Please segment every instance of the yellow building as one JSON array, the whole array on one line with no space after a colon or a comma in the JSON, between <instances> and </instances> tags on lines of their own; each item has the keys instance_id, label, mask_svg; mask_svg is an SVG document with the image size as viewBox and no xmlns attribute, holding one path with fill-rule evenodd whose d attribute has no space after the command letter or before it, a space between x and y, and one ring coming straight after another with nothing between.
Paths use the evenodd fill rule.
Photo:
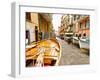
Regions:
<instances>
[{"instance_id":1,"label":"yellow building","mask_svg":"<svg viewBox=\"0 0 100 80\"><path fill-rule=\"evenodd\" d=\"M65 23L64 18L67 16L63 15L61 18L61 24L59 28L59 35L63 40L64 35Z\"/></svg>"},{"instance_id":2,"label":"yellow building","mask_svg":"<svg viewBox=\"0 0 100 80\"><path fill-rule=\"evenodd\" d=\"M38 22L38 15L39 14L35 13L26 12L26 44L30 44L32 42L36 41L36 38L35 27L39 25Z\"/></svg>"},{"instance_id":3,"label":"yellow building","mask_svg":"<svg viewBox=\"0 0 100 80\"><path fill-rule=\"evenodd\" d=\"M53 30L52 19L52 14L43 13L39 13L39 31L41 34L40 40L41 39L46 39L51 37L51 35L49 34L51 34Z\"/></svg>"},{"instance_id":4,"label":"yellow building","mask_svg":"<svg viewBox=\"0 0 100 80\"><path fill-rule=\"evenodd\" d=\"M40 41L38 40L46 39L50 37L50 32L51 34L53 30L52 19L52 15L51 14L43 13L34 13L26 12L26 44L31 44L29 43Z\"/></svg>"},{"instance_id":5,"label":"yellow building","mask_svg":"<svg viewBox=\"0 0 100 80\"><path fill-rule=\"evenodd\" d=\"M75 15L71 14L65 14L67 15L63 15L61 19L61 23L60 32L60 37L65 40L72 39L73 33L73 21L74 17L73 16Z\"/></svg>"}]
</instances>

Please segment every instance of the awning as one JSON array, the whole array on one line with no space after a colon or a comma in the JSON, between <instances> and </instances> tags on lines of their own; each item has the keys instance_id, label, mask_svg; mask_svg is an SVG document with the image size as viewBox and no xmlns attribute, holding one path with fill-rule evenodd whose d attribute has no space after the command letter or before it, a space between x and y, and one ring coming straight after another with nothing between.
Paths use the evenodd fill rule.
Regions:
<instances>
[{"instance_id":1,"label":"awning","mask_svg":"<svg viewBox=\"0 0 100 80\"><path fill-rule=\"evenodd\" d=\"M66 33L64 34L73 35L73 33L72 33Z\"/></svg>"}]
</instances>

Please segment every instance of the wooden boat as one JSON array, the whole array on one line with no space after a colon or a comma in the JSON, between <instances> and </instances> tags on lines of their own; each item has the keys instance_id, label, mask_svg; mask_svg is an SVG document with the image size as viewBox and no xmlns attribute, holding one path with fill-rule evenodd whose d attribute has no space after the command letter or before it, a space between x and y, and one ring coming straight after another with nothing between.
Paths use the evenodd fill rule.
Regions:
<instances>
[{"instance_id":1,"label":"wooden boat","mask_svg":"<svg viewBox=\"0 0 100 80\"><path fill-rule=\"evenodd\" d=\"M59 65L59 63L61 56L61 47L57 40L55 39L47 39L49 40L44 40L37 43L36 46L34 43L34 46L30 45L33 47L28 47L30 46L26 47L26 67L30 67L35 66L35 67L40 66L55 66Z\"/></svg>"},{"instance_id":2,"label":"wooden boat","mask_svg":"<svg viewBox=\"0 0 100 80\"><path fill-rule=\"evenodd\" d=\"M80 38L79 43L79 45L81 49L85 49L89 50L89 39L85 38L85 39Z\"/></svg>"}]
</instances>

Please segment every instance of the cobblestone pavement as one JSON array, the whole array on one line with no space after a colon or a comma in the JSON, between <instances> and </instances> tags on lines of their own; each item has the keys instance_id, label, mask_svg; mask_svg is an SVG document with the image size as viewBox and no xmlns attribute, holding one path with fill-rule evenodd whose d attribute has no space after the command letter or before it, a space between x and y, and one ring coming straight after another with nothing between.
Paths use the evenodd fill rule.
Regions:
<instances>
[{"instance_id":1,"label":"cobblestone pavement","mask_svg":"<svg viewBox=\"0 0 100 80\"><path fill-rule=\"evenodd\" d=\"M68 44L66 41L62 40L59 38L57 38L58 42L61 44L62 48L62 52L61 56L60 65L71 65L84 64L89 64L89 55L87 55L87 54L82 52L78 46L77 48L77 46L72 44Z\"/></svg>"}]
</instances>

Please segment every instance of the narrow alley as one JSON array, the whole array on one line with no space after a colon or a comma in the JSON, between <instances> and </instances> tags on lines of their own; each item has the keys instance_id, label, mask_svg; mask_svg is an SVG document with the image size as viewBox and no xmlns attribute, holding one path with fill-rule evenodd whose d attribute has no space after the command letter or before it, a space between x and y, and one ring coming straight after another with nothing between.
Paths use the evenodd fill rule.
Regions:
<instances>
[{"instance_id":1,"label":"narrow alley","mask_svg":"<svg viewBox=\"0 0 100 80\"><path fill-rule=\"evenodd\" d=\"M79 49L76 45L70 44L69 44L65 41L59 38L57 38L57 39L61 45L62 47L62 52L61 56L60 65L72 65L85 64L89 64L89 56L85 53L81 52L80 47Z\"/></svg>"},{"instance_id":2,"label":"narrow alley","mask_svg":"<svg viewBox=\"0 0 100 80\"><path fill-rule=\"evenodd\" d=\"M25 30L26 38L26 43L25 41L26 47L26 57L25 59L26 67L36 67L47 66L51 66L74 65L82 65L89 64L90 62L90 55L91 55L89 51L90 51L90 17L89 15L73 14L64 14L46 13L42 13L26 12L26 32Z\"/></svg>"}]
</instances>

